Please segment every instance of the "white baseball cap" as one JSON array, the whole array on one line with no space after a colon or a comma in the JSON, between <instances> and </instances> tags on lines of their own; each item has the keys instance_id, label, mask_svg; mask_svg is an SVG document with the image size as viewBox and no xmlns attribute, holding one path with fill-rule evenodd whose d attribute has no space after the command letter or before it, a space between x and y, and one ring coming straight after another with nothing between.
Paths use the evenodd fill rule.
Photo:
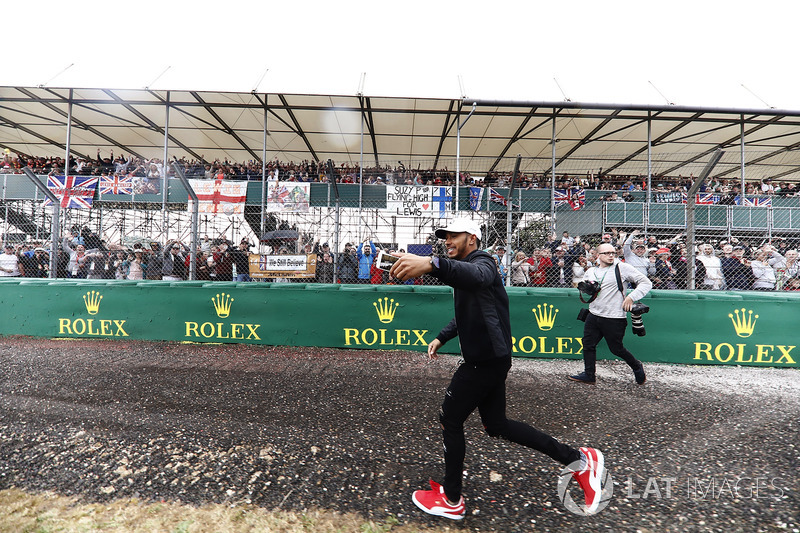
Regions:
<instances>
[{"instance_id":1,"label":"white baseball cap","mask_svg":"<svg viewBox=\"0 0 800 533\"><path fill-rule=\"evenodd\" d=\"M435 234L437 238L445 239L447 233L468 233L476 236L478 240L481 240L481 232L480 227L477 222L466 218L457 218L452 221L445 227L436 229Z\"/></svg>"}]
</instances>

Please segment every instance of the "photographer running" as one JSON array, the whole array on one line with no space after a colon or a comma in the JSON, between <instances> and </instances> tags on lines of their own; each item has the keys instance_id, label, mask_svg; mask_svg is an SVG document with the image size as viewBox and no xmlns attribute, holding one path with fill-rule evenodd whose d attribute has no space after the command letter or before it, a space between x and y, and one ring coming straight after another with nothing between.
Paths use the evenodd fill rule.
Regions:
<instances>
[{"instance_id":1,"label":"photographer running","mask_svg":"<svg viewBox=\"0 0 800 533\"><path fill-rule=\"evenodd\" d=\"M647 380L642 364L624 347L622 342L627 324L626 313L634 307L634 303L644 297L652 287L652 282L637 269L624 263L615 261L616 250L609 244L601 244L597 249L599 266L591 268L584 274L584 282L578 285L580 290L592 296L589 302L589 311L585 319L583 342L584 372L568 377L572 380L589 384L595 384L596 349L601 339L605 338L611 353L623 359L633 370L636 382L641 385ZM622 282L630 282L637 287L626 297L617 278L617 268Z\"/></svg>"}]
</instances>

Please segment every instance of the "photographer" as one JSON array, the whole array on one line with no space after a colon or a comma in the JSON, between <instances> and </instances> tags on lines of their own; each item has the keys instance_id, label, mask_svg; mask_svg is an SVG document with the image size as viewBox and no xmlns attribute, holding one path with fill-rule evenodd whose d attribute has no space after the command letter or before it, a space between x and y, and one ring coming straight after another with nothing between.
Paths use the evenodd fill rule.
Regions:
<instances>
[{"instance_id":1,"label":"photographer","mask_svg":"<svg viewBox=\"0 0 800 533\"><path fill-rule=\"evenodd\" d=\"M652 287L651 281L637 269L625 263L615 261L616 252L612 244L602 244L597 247L599 266L591 268L585 273L583 282L578 287L581 292L590 296L588 314L586 312L583 339L584 372L568 377L572 380L589 384L595 384L596 347L604 337L611 353L623 359L632 368L637 384L644 384L646 377L642 364L623 345L622 341L627 324L626 312L637 309L633 305L646 295ZM632 313L632 318L638 317L634 332L640 335L645 334L640 315L649 309L643 306L636 314ZM637 286L628 296L623 293L626 280Z\"/></svg>"}]
</instances>

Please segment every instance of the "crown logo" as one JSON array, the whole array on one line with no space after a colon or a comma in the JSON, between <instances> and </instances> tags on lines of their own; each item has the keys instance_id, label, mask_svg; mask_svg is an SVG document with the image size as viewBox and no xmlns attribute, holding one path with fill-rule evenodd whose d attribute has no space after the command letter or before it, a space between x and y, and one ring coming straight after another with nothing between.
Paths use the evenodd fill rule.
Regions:
<instances>
[{"instance_id":1,"label":"crown logo","mask_svg":"<svg viewBox=\"0 0 800 533\"><path fill-rule=\"evenodd\" d=\"M740 310L736 309L733 314L728 315L731 319L736 333L739 337L746 338L752 335L756 321L759 317L759 315L754 315L752 310L748 311L742 307L740 316Z\"/></svg>"},{"instance_id":2,"label":"crown logo","mask_svg":"<svg viewBox=\"0 0 800 533\"><path fill-rule=\"evenodd\" d=\"M554 324L556 315L560 311L557 309L553 309L554 306L545 304L540 304L535 308L532 311L536 319L539 329L543 331L547 331L551 330Z\"/></svg>"},{"instance_id":3,"label":"crown logo","mask_svg":"<svg viewBox=\"0 0 800 533\"><path fill-rule=\"evenodd\" d=\"M97 291L92 290L86 293L83 298L87 312L91 315L96 315L99 310L100 301L102 300L103 296Z\"/></svg>"},{"instance_id":4,"label":"crown logo","mask_svg":"<svg viewBox=\"0 0 800 533\"><path fill-rule=\"evenodd\" d=\"M400 303L395 303L394 299L389 300L389 297L384 297L381 301L380 297L373 305L376 309L379 320L383 323L390 323L393 321L396 310Z\"/></svg>"},{"instance_id":5,"label":"crown logo","mask_svg":"<svg viewBox=\"0 0 800 533\"><path fill-rule=\"evenodd\" d=\"M211 299L215 309L216 313L219 318L226 318L230 315L231 305L234 300L229 294L221 293L216 295Z\"/></svg>"}]
</instances>

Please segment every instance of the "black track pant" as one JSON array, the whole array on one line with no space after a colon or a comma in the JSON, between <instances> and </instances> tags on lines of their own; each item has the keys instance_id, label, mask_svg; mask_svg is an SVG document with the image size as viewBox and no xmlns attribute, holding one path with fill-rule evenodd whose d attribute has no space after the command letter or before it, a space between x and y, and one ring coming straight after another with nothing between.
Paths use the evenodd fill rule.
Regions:
<instances>
[{"instance_id":1,"label":"black track pant","mask_svg":"<svg viewBox=\"0 0 800 533\"><path fill-rule=\"evenodd\" d=\"M449 500L455 502L460 498L462 489L462 476L465 453L465 443L464 424L471 413L477 408L486 431L491 436L505 439L537 450L566 465L580 458L579 451L561 443L552 437L524 423L506 419L506 397L505 382L512 360L508 358L489 366L478 366L466 363L461 364L453 376L445 395L440 415L443 431L445 466L444 490Z\"/></svg>"},{"instance_id":2,"label":"black track pant","mask_svg":"<svg viewBox=\"0 0 800 533\"><path fill-rule=\"evenodd\" d=\"M639 368L640 362L623 345L622 341L627 325L627 320L623 318L605 318L589 313L585 322L583 340L583 354L586 374L594 377L596 370L596 348L601 339L605 338L610 351L614 355L621 358L633 369Z\"/></svg>"}]
</instances>

